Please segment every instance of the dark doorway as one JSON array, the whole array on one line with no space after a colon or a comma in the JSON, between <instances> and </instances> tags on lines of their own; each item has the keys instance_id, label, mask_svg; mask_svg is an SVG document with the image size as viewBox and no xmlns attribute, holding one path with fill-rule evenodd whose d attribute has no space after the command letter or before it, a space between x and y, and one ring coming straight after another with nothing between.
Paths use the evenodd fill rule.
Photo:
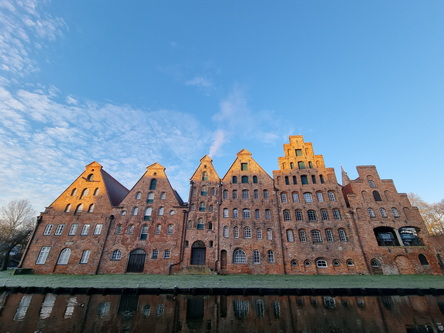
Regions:
<instances>
[{"instance_id":1,"label":"dark doorway","mask_svg":"<svg viewBox=\"0 0 444 333\"><path fill-rule=\"evenodd\" d=\"M205 265L206 259L206 251L205 244L201 241L197 241L192 245L191 254L191 265Z\"/></svg>"},{"instance_id":2,"label":"dark doorway","mask_svg":"<svg viewBox=\"0 0 444 333\"><path fill-rule=\"evenodd\" d=\"M144 250L140 249L136 249L131 252L129 256L128 264L127 268L127 272L132 273L139 273L143 272L144 268L144 265L146 257L146 253Z\"/></svg>"},{"instance_id":3,"label":"dark doorway","mask_svg":"<svg viewBox=\"0 0 444 333\"><path fill-rule=\"evenodd\" d=\"M221 253L221 270L225 270L227 267L227 252L226 250L222 250Z\"/></svg>"}]
</instances>

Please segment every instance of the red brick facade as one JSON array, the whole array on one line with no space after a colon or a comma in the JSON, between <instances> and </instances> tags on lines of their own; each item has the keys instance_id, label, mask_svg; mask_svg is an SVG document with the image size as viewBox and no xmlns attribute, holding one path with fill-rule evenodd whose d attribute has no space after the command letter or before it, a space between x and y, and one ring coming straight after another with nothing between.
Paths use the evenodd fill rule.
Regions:
<instances>
[{"instance_id":1,"label":"red brick facade","mask_svg":"<svg viewBox=\"0 0 444 333\"><path fill-rule=\"evenodd\" d=\"M433 245L418 210L410 205L406 195L397 192L392 180L380 179L375 166L358 166L358 179L351 181L343 171L342 186L338 184L334 169L325 167L322 155L315 155L311 143L305 143L302 136L290 136L290 142L284 145L284 156L278 158L279 170L273 171L273 178L266 173L245 149L239 152L233 164L221 179L218 175L209 156L205 156L191 178L189 202L184 203L169 182L164 169L158 162L148 167L145 173L129 192L104 171L99 163L93 162L86 169L39 218L39 222L20 266L33 269L38 274L64 273L73 274L143 273L151 274L195 273L250 274L442 274L439 259L440 249Z\"/></svg>"}]
</instances>

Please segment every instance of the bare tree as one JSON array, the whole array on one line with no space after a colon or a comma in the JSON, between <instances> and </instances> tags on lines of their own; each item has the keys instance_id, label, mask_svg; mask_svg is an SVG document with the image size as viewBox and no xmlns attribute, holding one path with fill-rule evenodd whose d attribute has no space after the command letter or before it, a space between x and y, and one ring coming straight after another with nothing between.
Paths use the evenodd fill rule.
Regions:
<instances>
[{"instance_id":1,"label":"bare tree","mask_svg":"<svg viewBox=\"0 0 444 333\"><path fill-rule=\"evenodd\" d=\"M418 207L419 211L423 218L425 223L428 230L431 235L444 235L444 199L439 202L430 204L426 202L419 196L413 193L409 193L408 196L410 203L414 206Z\"/></svg>"},{"instance_id":2,"label":"bare tree","mask_svg":"<svg viewBox=\"0 0 444 333\"><path fill-rule=\"evenodd\" d=\"M30 200L13 200L6 205L1 207L0 212L0 262L1 260L0 270L6 270L10 260L11 251L15 249L19 252L22 252L34 227L34 218L36 214L29 201Z\"/></svg>"}]
</instances>

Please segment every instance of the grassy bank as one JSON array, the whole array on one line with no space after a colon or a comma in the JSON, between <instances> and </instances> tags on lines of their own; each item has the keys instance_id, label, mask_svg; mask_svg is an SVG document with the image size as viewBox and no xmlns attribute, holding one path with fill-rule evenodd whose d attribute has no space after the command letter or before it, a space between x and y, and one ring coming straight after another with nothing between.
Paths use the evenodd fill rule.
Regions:
<instances>
[{"instance_id":1,"label":"grassy bank","mask_svg":"<svg viewBox=\"0 0 444 333\"><path fill-rule=\"evenodd\" d=\"M307 276L263 275L229 275L225 276L217 275L175 275L171 276L159 275L126 274L104 275L12 275L11 271L0 272L0 286L41 287L82 287L105 288L117 288L121 287L132 288L172 288L176 287L183 288L197 288L201 287L212 288L317 288L444 288L444 276L416 275L374 275L358 276L354 275L342 276L323 276L319 275Z\"/></svg>"}]
</instances>

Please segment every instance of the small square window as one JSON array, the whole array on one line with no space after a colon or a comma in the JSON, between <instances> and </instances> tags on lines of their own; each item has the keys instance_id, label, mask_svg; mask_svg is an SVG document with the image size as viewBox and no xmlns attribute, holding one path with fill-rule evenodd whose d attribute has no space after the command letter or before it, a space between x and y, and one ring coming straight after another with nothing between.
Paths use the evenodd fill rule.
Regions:
<instances>
[{"instance_id":1,"label":"small square window","mask_svg":"<svg viewBox=\"0 0 444 333\"><path fill-rule=\"evenodd\" d=\"M246 163L241 163L241 170L243 171L247 171L248 169L248 164Z\"/></svg>"}]
</instances>

